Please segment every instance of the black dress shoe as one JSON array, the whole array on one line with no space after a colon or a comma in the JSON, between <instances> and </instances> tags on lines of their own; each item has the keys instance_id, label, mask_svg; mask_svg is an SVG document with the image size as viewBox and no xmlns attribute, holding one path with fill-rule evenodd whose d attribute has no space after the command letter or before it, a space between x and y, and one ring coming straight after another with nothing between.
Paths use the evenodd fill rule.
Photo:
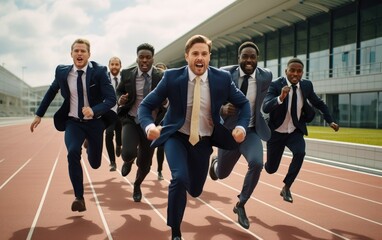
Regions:
<instances>
[{"instance_id":1,"label":"black dress shoe","mask_svg":"<svg viewBox=\"0 0 382 240\"><path fill-rule=\"evenodd\" d=\"M250 225L249 222L248 217L247 219L246 213L244 207L245 206L239 206L237 203L233 210L234 213L238 215L238 221L241 226L246 229L248 229Z\"/></svg>"},{"instance_id":2,"label":"black dress shoe","mask_svg":"<svg viewBox=\"0 0 382 240\"><path fill-rule=\"evenodd\" d=\"M122 176L124 176L124 177L128 175L131 170L132 166L132 162L126 162L126 160L123 164L121 171Z\"/></svg>"},{"instance_id":3,"label":"black dress shoe","mask_svg":"<svg viewBox=\"0 0 382 240\"><path fill-rule=\"evenodd\" d=\"M142 193L140 187L141 186L134 186L133 195L134 202L140 202L142 197Z\"/></svg>"},{"instance_id":4,"label":"black dress shoe","mask_svg":"<svg viewBox=\"0 0 382 240\"><path fill-rule=\"evenodd\" d=\"M293 203L293 199L290 191L289 188L287 188L284 186L281 191L280 194L280 196L282 196L285 202L286 201L292 203Z\"/></svg>"},{"instance_id":5,"label":"black dress shoe","mask_svg":"<svg viewBox=\"0 0 382 240\"><path fill-rule=\"evenodd\" d=\"M72 211L75 211L82 212L86 210L86 208L85 204L84 199L82 199L76 198L73 202L71 208Z\"/></svg>"},{"instance_id":6,"label":"black dress shoe","mask_svg":"<svg viewBox=\"0 0 382 240\"><path fill-rule=\"evenodd\" d=\"M119 157L121 156L121 146L116 146L116 156Z\"/></svg>"},{"instance_id":7,"label":"black dress shoe","mask_svg":"<svg viewBox=\"0 0 382 240\"><path fill-rule=\"evenodd\" d=\"M211 164L209 170L209 174L211 179L215 181L219 178L218 177L215 172L215 164L217 164L217 156L213 156L212 159Z\"/></svg>"},{"instance_id":8,"label":"black dress shoe","mask_svg":"<svg viewBox=\"0 0 382 240\"><path fill-rule=\"evenodd\" d=\"M111 162L109 166L110 166L110 171L116 171L116 163L115 162Z\"/></svg>"}]
</instances>

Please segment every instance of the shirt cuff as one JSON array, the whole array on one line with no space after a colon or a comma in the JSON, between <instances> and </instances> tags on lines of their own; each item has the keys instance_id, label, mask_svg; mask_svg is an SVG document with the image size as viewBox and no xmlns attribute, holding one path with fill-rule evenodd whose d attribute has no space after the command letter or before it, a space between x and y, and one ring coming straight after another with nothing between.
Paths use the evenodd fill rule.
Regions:
<instances>
[{"instance_id":1,"label":"shirt cuff","mask_svg":"<svg viewBox=\"0 0 382 240\"><path fill-rule=\"evenodd\" d=\"M155 127L155 124L153 123L149 124L145 129L146 134L147 134L149 130L153 127Z\"/></svg>"},{"instance_id":2,"label":"shirt cuff","mask_svg":"<svg viewBox=\"0 0 382 240\"><path fill-rule=\"evenodd\" d=\"M244 127L240 126L236 126L235 128L239 128L243 130L244 132L244 136L246 136L246 131Z\"/></svg>"}]
</instances>

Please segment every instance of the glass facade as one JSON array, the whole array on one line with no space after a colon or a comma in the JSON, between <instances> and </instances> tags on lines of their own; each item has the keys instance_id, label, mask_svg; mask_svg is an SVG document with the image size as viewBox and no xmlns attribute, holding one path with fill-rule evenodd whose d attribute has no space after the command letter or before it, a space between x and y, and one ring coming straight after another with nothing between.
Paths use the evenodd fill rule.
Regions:
<instances>
[{"instance_id":1,"label":"glass facade","mask_svg":"<svg viewBox=\"0 0 382 240\"><path fill-rule=\"evenodd\" d=\"M330 80L326 88L331 94L325 94L325 90L319 93L322 98L327 104L334 119L343 127L372 128L382 128L382 88L378 86L373 90L357 92L357 88L347 91L342 89L340 93L332 93L330 88L335 85L336 81L345 81L351 78L359 78L367 74L381 76L382 68L382 2L371 0L359 0L344 6L297 23L290 26L266 33L262 36L256 36L252 39L259 47L261 55L258 66L267 68L272 71L274 78L283 75L288 60L295 56L301 59L305 64L305 73L304 77L314 82ZM239 44L219 49L218 66L237 64L230 59L237 59L237 53L235 49ZM321 114L317 114L311 125L321 125L325 124Z\"/></svg>"}]
</instances>

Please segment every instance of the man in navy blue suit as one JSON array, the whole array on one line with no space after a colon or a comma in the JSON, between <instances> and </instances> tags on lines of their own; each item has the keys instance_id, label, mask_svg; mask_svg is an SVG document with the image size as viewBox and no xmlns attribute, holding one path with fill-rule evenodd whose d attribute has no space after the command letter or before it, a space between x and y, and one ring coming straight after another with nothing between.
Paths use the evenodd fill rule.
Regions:
<instances>
[{"instance_id":1,"label":"man in navy blue suit","mask_svg":"<svg viewBox=\"0 0 382 240\"><path fill-rule=\"evenodd\" d=\"M338 131L340 127L334 121L325 102L315 94L311 80L302 79L304 64L299 58L293 58L288 61L285 72L286 77L280 77L272 81L264 100L263 109L264 113L269 113L269 119L268 124L272 132L271 137L267 142L267 160L264 167L267 172L271 174L275 173L278 169L285 147L289 148L293 155L287 174L283 181L285 184L280 193L285 201L292 203L293 199L290 190L292 184L296 178L302 166L305 154L305 144L304 135L308 135L306 124L312 121L315 115L315 112L312 106L320 110L325 120L333 130Z\"/></svg>"},{"instance_id":2,"label":"man in navy blue suit","mask_svg":"<svg viewBox=\"0 0 382 240\"><path fill-rule=\"evenodd\" d=\"M229 149L235 148L237 144L244 140L250 116L249 102L239 89L233 83L229 72L209 66L212 43L207 37L200 35L195 35L188 40L185 47L185 58L188 65L180 68L167 70L158 85L142 102L138 110L139 122L146 133L148 139L153 140L152 147L163 145L171 172L172 178L169 186L167 218L167 224L172 230L172 239L181 240L181 233L180 229L187 201L187 192L193 197L198 197L202 192L208 172L209 158L213 151L212 146ZM225 128L222 124L219 111L222 105L227 102L231 102L240 111L236 127L231 131ZM169 107L163 121L163 127L155 125L151 112L161 105L167 98L169 102ZM198 125L193 132L195 120ZM199 106L195 112L194 106ZM197 118L194 113L198 114Z\"/></svg>"},{"instance_id":3,"label":"man in navy blue suit","mask_svg":"<svg viewBox=\"0 0 382 240\"><path fill-rule=\"evenodd\" d=\"M232 210L238 215L238 222L243 228L248 229L250 224L246 214L244 206L252 194L259 180L261 172L263 168L263 149L262 140L267 141L270 137L271 133L261 111L261 107L269 86L272 80L272 73L269 69L257 67L259 51L257 45L252 42L245 42L239 46L238 55L238 59L239 65L222 68L230 72L236 86L240 86L240 88L246 96L250 103L251 115L251 120L248 129L246 139L233 150L218 149L218 156L213 157L209 172L212 180L223 179L229 176L238 160L243 155L248 164L248 168L240 194L238 196L238 201ZM226 103L221 110L221 114L224 120L224 125L230 129L234 128L237 120L237 113L236 108L230 103Z\"/></svg>"},{"instance_id":4,"label":"man in navy blue suit","mask_svg":"<svg viewBox=\"0 0 382 240\"><path fill-rule=\"evenodd\" d=\"M87 152L89 164L95 169L99 168L101 163L103 144L103 133L106 127L116 119L116 113L110 109L116 104L116 95L107 72L106 66L102 66L92 61L87 61L90 57L90 44L88 40L82 39L76 39L71 47L71 55L74 64L70 65L60 65L56 67L55 78L45 95L36 113L36 117L31 124L30 129L32 133L38 125L59 90L64 100L63 104L54 116L54 123L57 130L61 131L65 131L65 143L68 153L69 174L74 190L75 199L71 207L72 211L76 211L81 212L86 210L84 198L83 175L81 163L81 152L82 144L86 138L88 142Z\"/></svg>"}]
</instances>

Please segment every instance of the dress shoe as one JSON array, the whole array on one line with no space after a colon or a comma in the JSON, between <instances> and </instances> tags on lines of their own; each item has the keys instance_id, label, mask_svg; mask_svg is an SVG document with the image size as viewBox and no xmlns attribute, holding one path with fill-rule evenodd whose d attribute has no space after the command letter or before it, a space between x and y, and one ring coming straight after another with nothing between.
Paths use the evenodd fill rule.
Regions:
<instances>
[{"instance_id":1,"label":"dress shoe","mask_svg":"<svg viewBox=\"0 0 382 240\"><path fill-rule=\"evenodd\" d=\"M141 186L134 186L133 195L134 202L140 202L142 197L142 193L140 187Z\"/></svg>"},{"instance_id":2,"label":"dress shoe","mask_svg":"<svg viewBox=\"0 0 382 240\"><path fill-rule=\"evenodd\" d=\"M72 211L75 211L82 212L86 210L86 208L85 204L84 199L82 199L76 198L73 202L71 208Z\"/></svg>"},{"instance_id":3,"label":"dress shoe","mask_svg":"<svg viewBox=\"0 0 382 240\"><path fill-rule=\"evenodd\" d=\"M163 180L164 179L162 174L161 171L158 171L158 180Z\"/></svg>"},{"instance_id":4,"label":"dress shoe","mask_svg":"<svg viewBox=\"0 0 382 240\"><path fill-rule=\"evenodd\" d=\"M126 160L123 164L121 171L122 176L124 177L128 175L131 170L132 164L132 162L126 162Z\"/></svg>"},{"instance_id":5,"label":"dress shoe","mask_svg":"<svg viewBox=\"0 0 382 240\"><path fill-rule=\"evenodd\" d=\"M215 172L215 165L217 164L217 160L218 162L217 156L213 156L212 159L211 164L209 170L209 174L211 179L215 181L219 178L218 177Z\"/></svg>"},{"instance_id":6,"label":"dress shoe","mask_svg":"<svg viewBox=\"0 0 382 240\"><path fill-rule=\"evenodd\" d=\"M110 166L110 171L116 171L116 163L115 162L111 162L109 166Z\"/></svg>"},{"instance_id":7,"label":"dress shoe","mask_svg":"<svg viewBox=\"0 0 382 240\"><path fill-rule=\"evenodd\" d=\"M247 219L246 213L244 207L245 206L239 206L237 203L236 205L233 209L233 212L238 215L238 221L241 226L246 229L248 229L250 225L249 222L248 217Z\"/></svg>"},{"instance_id":8,"label":"dress shoe","mask_svg":"<svg viewBox=\"0 0 382 240\"><path fill-rule=\"evenodd\" d=\"M121 146L116 146L116 156L119 157L121 156Z\"/></svg>"},{"instance_id":9,"label":"dress shoe","mask_svg":"<svg viewBox=\"0 0 382 240\"><path fill-rule=\"evenodd\" d=\"M286 201L292 203L293 203L293 199L290 191L289 188L287 188L284 186L281 191L280 194L280 196L282 196L285 202Z\"/></svg>"}]
</instances>

